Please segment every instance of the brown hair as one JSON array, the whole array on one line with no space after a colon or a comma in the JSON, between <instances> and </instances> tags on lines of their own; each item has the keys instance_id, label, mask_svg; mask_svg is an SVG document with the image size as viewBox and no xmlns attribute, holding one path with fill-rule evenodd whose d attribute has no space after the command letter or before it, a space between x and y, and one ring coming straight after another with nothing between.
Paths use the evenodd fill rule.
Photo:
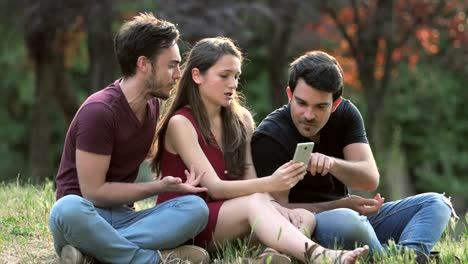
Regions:
<instances>
[{"instance_id":1,"label":"brown hair","mask_svg":"<svg viewBox=\"0 0 468 264\"><path fill-rule=\"evenodd\" d=\"M139 56L144 56L152 60L160 53L162 49L170 47L176 43L179 37L179 33L175 25L167 21L157 19L152 13L142 13L127 22L120 28L114 39L114 51L119 62L122 73L124 77L129 77L135 74L136 63Z\"/></svg>"},{"instance_id":2,"label":"brown hair","mask_svg":"<svg viewBox=\"0 0 468 264\"><path fill-rule=\"evenodd\" d=\"M196 68L204 75L223 55L232 55L238 58L242 61L243 58L240 49L235 45L231 39L223 37L217 37L215 38L205 38L196 43L190 51L183 67L184 71L179 82L177 87L168 102L168 109L164 114L156 133L155 142L153 146L156 152L152 160L152 169L159 174L160 170L162 151L164 147L164 136L166 132L169 120L177 110L186 105L190 105L196 121L200 128L204 141L215 147L215 142L211 135L210 124L207 117L207 113L202 101L197 84L193 81L191 73L192 69ZM247 137L246 127L243 120L242 105L242 97L235 91L233 102L227 107L223 107L221 111L223 132L222 142L222 146L227 169L229 173L228 177L232 179L238 179L244 175L246 167L245 155L246 151Z\"/></svg>"}]
</instances>

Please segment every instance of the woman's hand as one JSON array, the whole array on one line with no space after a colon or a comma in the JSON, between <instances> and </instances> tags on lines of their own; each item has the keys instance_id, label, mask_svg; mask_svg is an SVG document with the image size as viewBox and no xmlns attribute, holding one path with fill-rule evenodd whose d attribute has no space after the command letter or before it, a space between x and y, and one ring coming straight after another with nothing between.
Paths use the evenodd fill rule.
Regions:
<instances>
[{"instance_id":1,"label":"woman's hand","mask_svg":"<svg viewBox=\"0 0 468 264\"><path fill-rule=\"evenodd\" d=\"M271 182L270 184L271 190L268 192L274 192L288 190L295 186L299 180L302 180L305 175L307 171L306 170L307 166L303 163L294 163L293 161L289 161L277 169L270 177Z\"/></svg>"}]
</instances>

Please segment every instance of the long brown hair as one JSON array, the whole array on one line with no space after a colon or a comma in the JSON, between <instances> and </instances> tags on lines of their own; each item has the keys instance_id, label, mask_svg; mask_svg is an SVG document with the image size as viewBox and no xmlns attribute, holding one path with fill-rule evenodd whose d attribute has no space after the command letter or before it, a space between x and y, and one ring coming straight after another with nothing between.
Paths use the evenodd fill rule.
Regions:
<instances>
[{"instance_id":1,"label":"long brown hair","mask_svg":"<svg viewBox=\"0 0 468 264\"><path fill-rule=\"evenodd\" d=\"M215 38L205 38L196 43L190 51L183 67L184 70L177 87L167 103L168 110L164 113L157 130L153 149L155 153L151 162L153 171L160 173L161 165L162 151L164 147L164 136L166 132L169 120L174 114L178 110L185 105L189 105L200 128L204 141L213 146L217 146L212 136L206 110L202 101L197 84L193 81L191 73L193 68L197 68L204 75L223 55L232 55L238 58L242 61L243 58L240 49L235 45L231 39L223 37L217 37ZM234 179L238 179L244 175L246 167L245 155L247 140L247 134L242 115L242 98L236 90L232 103L227 107L223 107L221 111L223 133L222 140L222 146L229 178Z\"/></svg>"}]
</instances>

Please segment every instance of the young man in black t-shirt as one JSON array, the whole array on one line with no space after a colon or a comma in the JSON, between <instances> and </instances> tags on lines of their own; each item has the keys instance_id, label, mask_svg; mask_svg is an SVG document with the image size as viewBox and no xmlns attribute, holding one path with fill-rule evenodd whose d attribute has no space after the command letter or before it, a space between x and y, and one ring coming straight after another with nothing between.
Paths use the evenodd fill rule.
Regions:
<instances>
[{"instance_id":1,"label":"young man in black t-shirt","mask_svg":"<svg viewBox=\"0 0 468 264\"><path fill-rule=\"evenodd\" d=\"M370 147L367 139L363 120L359 111L350 101L342 98L343 82L343 71L335 58L323 52L316 51L305 54L291 64L289 74L289 85L286 90L289 100L289 104L277 109L265 118L255 131L252 140L252 152L254 164L259 177L270 175L282 164L292 159L297 143L314 141L315 145L309 161L309 171L301 182L288 191L272 194L276 201L287 208L305 208L316 214L317 224L314 236L319 244L329 247L338 246L346 248L354 248L356 243L369 245L372 251L380 253L385 251L388 240L393 240L401 247L414 249L422 262L427 260L427 256L444 231L451 214L451 205L443 195L435 193L425 193L394 202L384 203L384 199L378 194L372 199L348 195L348 187L357 190L377 190L380 176Z\"/></svg>"}]
</instances>

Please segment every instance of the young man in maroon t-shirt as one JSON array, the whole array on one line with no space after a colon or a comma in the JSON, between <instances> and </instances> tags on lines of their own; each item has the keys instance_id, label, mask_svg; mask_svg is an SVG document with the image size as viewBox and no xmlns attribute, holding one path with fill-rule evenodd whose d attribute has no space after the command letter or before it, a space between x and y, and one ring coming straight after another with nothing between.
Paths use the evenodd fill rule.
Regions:
<instances>
[{"instance_id":1,"label":"young man in maroon t-shirt","mask_svg":"<svg viewBox=\"0 0 468 264\"><path fill-rule=\"evenodd\" d=\"M179 65L181 60L177 43L179 36L178 30L172 23L155 18L152 14L141 14L121 27L114 40L115 51L121 67L123 77L102 90L90 96L79 109L70 125L66 137L60 165L56 179L57 187L57 201L51 211L49 222L54 239L55 250L61 258L62 263L83 263L85 258L92 257L104 263L160 263L160 250L175 248L192 238L205 228L208 216L208 210L204 201L197 196L191 195L181 197L142 211L136 211L131 207L134 202L166 192L198 193L206 190L198 187L201 175L191 176L184 184L179 178L169 177L159 180L143 183L134 183L141 163L147 156L154 137L159 111L159 99L167 99L170 91L180 77ZM208 255L202 249L191 246L182 246L171 253L198 263L205 263L209 262Z\"/></svg>"}]
</instances>

